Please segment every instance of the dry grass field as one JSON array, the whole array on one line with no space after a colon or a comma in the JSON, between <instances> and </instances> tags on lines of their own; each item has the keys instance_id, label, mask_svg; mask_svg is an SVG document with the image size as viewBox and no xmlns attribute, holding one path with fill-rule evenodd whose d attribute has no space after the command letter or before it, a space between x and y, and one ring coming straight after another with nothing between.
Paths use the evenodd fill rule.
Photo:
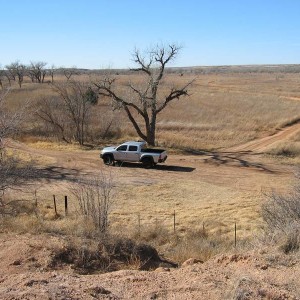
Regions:
<instances>
[{"instance_id":1,"label":"dry grass field","mask_svg":"<svg viewBox=\"0 0 300 300\"><path fill-rule=\"evenodd\" d=\"M278 129L298 119L300 110L300 79L297 73L227 73L223 74L202 74L198 75L192 74L168 74L165 78L161 96L166 89L173 86L182 86L194 79L195 81L189 89L190 96L170 104L158 117L157 141L159 145L174 148L213 150L226 148L273 133ZM108 119L114 118L114 125L121 130L120 140L138 137L123 112L117 111L112 115L108 99L100 99L98 105L94 110L93 131L101 130L100 125ZM15 86L10 93L10 102L14 105L22 104L27 98L33 103L44 97L53 95L54 91L49 84L33 84L28 82L23 84L22 90ZM138 85L141 80L138 76L134 75L114 75L117 84L124 85L130 81ZM77 80L94 81L98 80L96 76L81 75L73 78ZM39 120L30 120L30 127L34 126L39 127ZM64 77L58 77L56 81L63 81Z\"/></svg>"},{"instance_id":2,"label":"dry grass field","mask_svg":"<svg viewBox=\"0 0 300 300\"><path fill-rule=\"evenodd\" d=\"M115 199L110 218L111 230L136 238L139 233L145 240L151 242L178 260L189 257L182 248L172 255L172 241L174 210L176 214L175 226L177 235L182 236L191 232L200 232L204 230L216 239L224 238L233 246L235 222L240 243L245 239L249 240L259 234L264 225L260 215L261 205L265 198L264 192L274 189L285 190L294 182L294 168L299 160L299 131L289 126L300 119L300 78L298 74L280 73L228 73L220 74L168 74L165 79L162 94L170 86L184 84L195 79L189 91L190 97L171 103L158 117L157 144L168 149L169 157L165 165L153 170L146 170L135 165L128 165L112 168L104 167L99 157L99 151L103 145L118 143L125 140L138 138L122 111L111 112L108 99L101 99L93 112L92 131L101 130L101 124L108 118L114 118L114 127L119 129L119 135L108 140L94 139L94 148L60 143L42 135L41 122L34 114L35 104L43 97L55 94L50 84L36 84L25 82L22 88L13 87L9 95L9 102L14 109L29 99L32 109L23 132L18 138L20 142L11 142L10 148L27 159L28 155L35 159L46 175L27 190L27 194L21 196L32 200L36 189L40 211L45 218L43 225L53 232L79 230L76 203L69 190L72 179L87 175L96 176L100 172L112 172L116 182ZM53 216L52 194L56 194L59 200L58 209L63 217L63 197L66 193L70 199L70 217L56 220ZM265 144L264 151L237 151L237 147L274 134L275 142ZM121 75L115 75L118 83L125 84L129 80L137 84L141 79L136 75ZM277 138L276 132L284 127L293 129L289 135ZM37 227L37 223L22 216L21 223ZM76 78L88 81L88 75L83 75ZM16 192L7 195L8 199L14 199ZM21 225L11 224L15 228ZM214 253L209 253L205 259ZM98 79L94 75L92 80Z\"/></svg>"}]
</instances>

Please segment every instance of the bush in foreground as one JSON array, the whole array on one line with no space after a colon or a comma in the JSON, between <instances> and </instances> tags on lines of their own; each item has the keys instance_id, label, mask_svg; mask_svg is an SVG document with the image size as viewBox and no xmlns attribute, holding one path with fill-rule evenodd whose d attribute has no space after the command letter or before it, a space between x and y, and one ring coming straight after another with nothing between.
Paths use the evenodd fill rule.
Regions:
<instances>
[{"instance_id":1,"label":"bush in foreground","mask_svg":"<svg viewBox=\"0 0 300 300\"><path fill-rule=\"evenodd\" d=\"M268 195L267 201L263 204L262 209L262 216L267 225L267 232L273 235L276 240L281 243L281 247L284 252L287 253L294 251L299 250L300 246L300 184L296 185L290 193L283 194L273 191Z\"/></svg>"}]
</instances>

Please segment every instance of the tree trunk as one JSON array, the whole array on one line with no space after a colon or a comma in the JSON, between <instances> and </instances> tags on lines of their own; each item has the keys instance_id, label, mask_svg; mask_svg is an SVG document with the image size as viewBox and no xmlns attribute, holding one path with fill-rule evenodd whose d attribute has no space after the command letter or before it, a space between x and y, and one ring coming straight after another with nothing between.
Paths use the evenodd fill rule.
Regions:
<instances>
[{"instance_id":1,"label":"tree trunk","mask_svg":"<svg viewBox=\"0 0 300 300\"><path fill-rule=\"evenodd\" d=\"M147 143L151 146L155 146L156 132L156 114L153 110L152 114L151 121L149 125L149 128L147 128Z\"/></svg>"}]
</instances>

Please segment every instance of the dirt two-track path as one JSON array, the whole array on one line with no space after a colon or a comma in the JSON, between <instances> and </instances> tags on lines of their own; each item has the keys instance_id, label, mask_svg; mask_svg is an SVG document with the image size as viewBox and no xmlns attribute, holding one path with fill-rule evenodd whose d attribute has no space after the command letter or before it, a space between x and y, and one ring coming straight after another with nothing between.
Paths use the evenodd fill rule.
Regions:
<instances>
[{"instance_id":1,"label":"dirt two-track path","mask_svg":"<svg viewBox=\"0 0 300 300\"><path fill-rule=\"evenodd\" d=\"M168 182L172 182L175 180L184 181L205 182L213 183L214 185L229 186L236 184L237 180L240 182L239 187L249 190L254 189L261 190L261 186L267 186L274 182L275 178L280 179L286 183L288 179L294 177L294 168L262 155L264 150L276 143L285 141L300 130L300 122L279 130L276 134L257 139L249 142L216 152L205 152L182 154L177 154L169 153L167 163L159 165L154 169L148 170L141 167L140 164L123 164L121 181L126 184L147 184L156 183L161 181ZM40 162L45 164L45 177L49 179L65 179L83 174L96 174L102 169L109 168L104 165L99 157L100 149L94 150L66 150L44 149L38 148L10 140L6 145L11 148L28 154ZM276 181L275 186L279 186Z\"/></svg>"},{"instance_id":2,"label":"dirt two-track path","mask_svg":"<svg viewBox=\"0 0 300 300\"><path fill-rule=\"evenodd\" d=\"M278 130L278 132L273 135L267 136L245 143L241 145L235 146L228 149L226 150L232 152L249 151L258 153L262 153L270 147L275 144L279 142L282 142L287 140L294 135L300 130L300 122L297 123L293 125L289 126L288 126L280 130Z\"/></svg>"}]
</instances>

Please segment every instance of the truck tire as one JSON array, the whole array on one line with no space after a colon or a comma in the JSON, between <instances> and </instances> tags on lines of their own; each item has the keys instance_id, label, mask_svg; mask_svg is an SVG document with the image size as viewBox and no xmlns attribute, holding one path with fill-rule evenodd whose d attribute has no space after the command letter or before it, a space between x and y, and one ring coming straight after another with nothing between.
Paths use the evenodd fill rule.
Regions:
<instances>
[{"instance_id":1,"label":"truck tire","mask_svg":"<svg viewBox=\"0 0 300 300\"><path fill-rule=\"evenodd\" d=\"M142 159L142 163L143 167L148 169L154 167L154 163L152 158L150 157L146 157Z\"/></svg>"},{"instance_id":2,"label":"truck tire","mask_svg":"<svg viewBox=\"0 0 300 300\"><path fill-rule=\"evenodd\" d=\"M102 158L105 165L114 165L114 162L113 155L109 154L105 155L104 154L103 158Z\"/></svg>"}]
</instances>

